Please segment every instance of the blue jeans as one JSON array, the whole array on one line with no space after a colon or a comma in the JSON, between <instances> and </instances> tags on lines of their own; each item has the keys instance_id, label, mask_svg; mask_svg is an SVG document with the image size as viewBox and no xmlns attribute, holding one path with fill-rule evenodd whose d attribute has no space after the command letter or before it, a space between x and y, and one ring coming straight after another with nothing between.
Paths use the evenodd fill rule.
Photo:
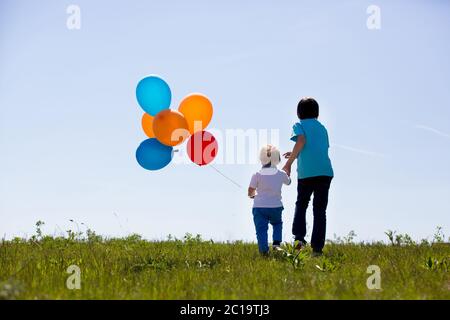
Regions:
<instances>
[{"instance_id":1,"label":"blue jeans","mask_svg":"<svg viewBox=\"0 0 450 320\"><path fill-rule=\"evenodd\" d=\"M281 243L282 239L282 215L283 207L279 207L277 208L253 208L253 218L256 230L256 234L258 243L259 250L261 253L265 253L269 251L268 240L268 224L270 223L273 228L273 242Z\"/></svg>"}]
</instances>

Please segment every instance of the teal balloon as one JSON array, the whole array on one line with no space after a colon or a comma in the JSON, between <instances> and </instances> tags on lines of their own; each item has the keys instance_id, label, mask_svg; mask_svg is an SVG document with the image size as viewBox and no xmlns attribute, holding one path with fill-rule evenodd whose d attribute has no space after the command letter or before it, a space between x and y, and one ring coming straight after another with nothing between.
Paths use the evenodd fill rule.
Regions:
<instances>
[{"instance_id":1,"label":"teal balloon","mask_svg":"<svg viewBox=\"0 0 450 320\"><path fill-rule=\"evenodd\" d=\"M159 77L154 75L151 75L140 80L136 88L136 97L139 104L144 111L149 114L154 116L161 111L170 107L171 99L171 91L168 85L164 80Z\"/></svg>"},{"instance_id":2,"label":"teal balloon","mask_svg":"<svg viewBox=\"0 0 450 320\"><path fill-rule=\"evenodd\" d=\"M155 138L149 138L151 139L144 140L139 146L136 151L136 159L140 166L148 170L158 170L163 168L168 165L171 161L173 157L173 149L171 146L167 146L161 143Z\"/></svg>"}]
</instances>

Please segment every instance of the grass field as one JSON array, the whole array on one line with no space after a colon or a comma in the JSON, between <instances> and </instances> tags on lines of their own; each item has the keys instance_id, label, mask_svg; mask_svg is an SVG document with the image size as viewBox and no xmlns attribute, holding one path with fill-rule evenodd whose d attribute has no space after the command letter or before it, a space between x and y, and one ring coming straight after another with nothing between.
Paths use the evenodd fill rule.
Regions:
<instances>
[{"instance_id":1,"label":"grass field","mask_svg":"<svg viewBox=\"0 0 450 320\"><path fill-rule=\"evenodd\" d=\"M258 254L256 244L238 242L226 243L216 243L188 234L181 240L170 238L166 241L153 242L142 240L137 234L121 239L104 239L91 231L84 235L70 231L66 237L52 237L42 235L38 223L36 235L28 239L3 240L0 245L0 299L450 299L450 246L438 237L437 241L415 243L406 235L388 234L390 241L386 243L356 244L347 239L327 243L322 257L312 258L308 248L297 255L291 245L284 246L284 251L264 258ZM381 273L381 290L367 288L366 281L371 274L366 272L370 264L379 266ZM66 282L73 274L67 273L67 268L72 265L79 266L81 289L67 289Z\"/></svg>"}]
</instances>

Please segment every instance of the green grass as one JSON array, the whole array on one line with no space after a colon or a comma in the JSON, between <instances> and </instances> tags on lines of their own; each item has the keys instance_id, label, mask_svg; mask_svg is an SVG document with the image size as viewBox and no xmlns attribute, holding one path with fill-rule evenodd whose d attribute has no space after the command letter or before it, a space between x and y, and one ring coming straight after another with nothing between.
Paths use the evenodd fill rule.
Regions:
<instances>
[{"instance_id":1,"label":"green grass","mask_svg":"<svg viewBox=\"0 0 450 320\"><path fill-rule=\"evenodd\" d=\"M309 247L298 256L290 246L284 246L285 251L265 258L259 255L255 244L238 242L228 243L214 243L188 234L183 240L171 239L164 241L146 241L135 235L120 239L104 239L89 231L86 237L70 232L68 237L55 237L43 236L38 227L38 233L30 239L3 240L0 245L0 299L317 299L450 299L450 246L442 242L417 244L410 240L401 238L398 242L391 232L392 243L354 244L351 240L326 243L323 257L311 258ZM366 285L368 265L378 265L381 270L381 290L369 290ZM81 290L68 290L65 281L70 275L65 271L72 264L79 266L81 271Z\"/></svg>"}]
</instances>

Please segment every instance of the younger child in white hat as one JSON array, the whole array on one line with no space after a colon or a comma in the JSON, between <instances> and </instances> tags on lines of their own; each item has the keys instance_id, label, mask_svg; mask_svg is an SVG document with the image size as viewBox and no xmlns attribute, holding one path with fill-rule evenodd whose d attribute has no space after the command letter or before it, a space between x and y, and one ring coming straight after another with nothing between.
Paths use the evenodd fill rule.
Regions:
<instances>
[{"instance_id":1,"label":"younger child in white hat","mask_svg":"<svg viewBox=\"0 0 450 320\"><path fill-rule=\"evenodd\" d=\"M281 199L281 190L283 184L288 185L292 182L286 172L276 169L281 160L280 153L276 146L268 145L262 148L260 152L260 159L262 166L261 170L253 175L248 190L248 194L250 198L254 199L253 210L253 216L258 244L260 253L267 254L269 250L268 241L268 224L270 223L273 228L273 249L279 248L282 240L282 217L283 205Z\"/></svg>"}]
</instances>

